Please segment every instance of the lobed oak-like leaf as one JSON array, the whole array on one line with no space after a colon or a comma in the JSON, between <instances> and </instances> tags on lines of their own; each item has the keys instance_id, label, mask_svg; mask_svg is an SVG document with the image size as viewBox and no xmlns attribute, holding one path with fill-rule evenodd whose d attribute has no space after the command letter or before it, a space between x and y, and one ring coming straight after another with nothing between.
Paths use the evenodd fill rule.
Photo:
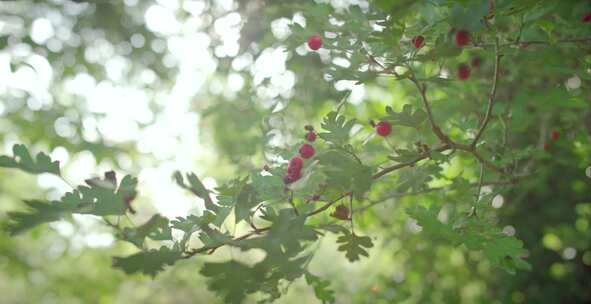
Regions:
<instances>
[{"instance_id":1,"label":"lobed oak-like leaf","mask_svg":"<svg viewBox=\"0 0 591 304\"><path fill-rule=\"evenodd\" d=\"M358 236L348 231L344 231L342 236L337 239L337 243L340 244L338 248L339 251L344 251L349 261L352 262L359 260L361 256L369 257L368 249L373 247L373 243L370 237L366 236Z\"/></svg>"},{"instance_id":2,"label":"lobed oak-like leaf","mask_svg":"<svg viewBox=\"0 0 591 304\"><path fill-rule=\"evenodd\" d=\"M113 257L113 266L122 270L126 273L129 274L139 273L148 275L154 277L159 272L163 270L165 266L172 265L182 257L181 252L175 249L171 249L165 246L163 246L158 249L152 249L144 251L125 257Z\"/></svg>"},{"instance_id":3,"label":"lobed oak-like leaf","mask_svg":"<svg viewBox=\"0 0 591 304\"><path fill-rule=\"evenodd\" d=\"M352 129L356 122L356 119L348 120L342 115L340 115L335 111L328 113L321 124L321 127L327 132L322 132L318 134L321 138L337 146L341 146L348 142L350 135Z\"/></svg>"},{"instance_id":4,"label":"lobed oak-like leaf","mask_svg":"<svg viewBox=\"0 0 591 304\"><path fill-rule=\"evenodd\" d=\"M34 174L49 173L57 175L60 175L59 161L52 161L48 155L42 152L38 153L33 159L27 147L21 144L15 144L13 147L13 157L6 156L4 155L0 156L0 167L15 168Z\"/></svg>"}]
</instances>

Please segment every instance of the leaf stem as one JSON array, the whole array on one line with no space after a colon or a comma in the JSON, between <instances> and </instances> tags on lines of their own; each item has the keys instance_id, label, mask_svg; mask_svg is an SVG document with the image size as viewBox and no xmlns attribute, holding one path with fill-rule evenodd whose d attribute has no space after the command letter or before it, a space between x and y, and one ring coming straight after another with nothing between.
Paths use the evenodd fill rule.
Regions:
<instances>
[{"instance_id":1,"label":"leaf stem","mask_svg":"<svg viewBox=\"0 0 591 304\"><path fill-rule=\"evenodd\" d=\"M353 212L354 214L353 205L353 193L349 194L350 200L349 205L350 205L349 209L350 209L349 221L350 219L351 232L354 236L355 234L354 227Z\"/></svg>"}]
</instances>

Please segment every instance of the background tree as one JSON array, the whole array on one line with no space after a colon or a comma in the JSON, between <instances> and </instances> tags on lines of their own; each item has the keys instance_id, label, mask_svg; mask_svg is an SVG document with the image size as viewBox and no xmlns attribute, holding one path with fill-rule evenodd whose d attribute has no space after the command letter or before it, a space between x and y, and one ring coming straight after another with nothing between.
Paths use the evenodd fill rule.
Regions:
<instances>
[{"instance_id":1,"label":"background tree","mask_svg":"<svg viewBox=\"0 0 591 304\"><path fill-rule=\"evenodd\" d=\"M4 1L0 3L0 138L5 148L0 160L1 219L6 232L0 235L0 287L8 302L27 300L35 302L227 302L258 301L385 302L502 302L589 302L591 187L590 6L588 1L369 1L161 1L51 1Z\"/></svg>"}]
</instances>

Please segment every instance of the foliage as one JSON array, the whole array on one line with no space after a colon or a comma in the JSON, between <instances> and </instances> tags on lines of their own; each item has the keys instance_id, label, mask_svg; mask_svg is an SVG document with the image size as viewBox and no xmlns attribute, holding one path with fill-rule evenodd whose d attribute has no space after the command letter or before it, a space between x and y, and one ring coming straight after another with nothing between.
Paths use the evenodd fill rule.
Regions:
<instances>
[{"instance_id":1,"label":"foliage","mask_svg":"<svg viewBox=\"0 0 591 304\"><path fill-rule=\"evenodd\" d=\"M223 302L239 303L254 299L269 303L285 295L293 282L304 281L322 304L340 302L342 290L353 293L354 302L489 302L493 296L503 302L589 302L585 279L591 262L589 232L591 184L583 172L591 163L589 88L589 24L581 22L582 12L590 8L582 1L429 1L375 1L343 8L324 3L271 1L237 1L235 10L242 15L239 53L247 57L263 58L268 50L286 53L287 67L298 79L283 93L278 78L256 75L256 62L251 71L236 68L238 55L220 56L214 78L239 77L244 84L236 92L212 94L213 101L197 107L212 138L204 142L220 153L220 166L203 163L219 183L212 188L195 173L174 171L172 181L195 198L199 211L171 219L138 203L142 165L150 163L129 145L84 135L93 120L83 107L66 100L41 111L28 110L25 102L0 108L0 116L26 144L14 144L11 156L0 155L0 167L20 170L34 175L51 174L72 185L64 173L68 167L43 152L35 154L29 151L66 147L70 152L88 151L117 170L133 172L119 180L113 170L87 180L54 199L25 199L24 209L7 211L3 224L11 235L44 230L33 228L86 215L96 216L120 241L136 248L115 254L111 265L126 274L142 274L157 279L159 274L185 267L184 259L200 260L198 273L207 280L205 285ZM133 17L153 8L143 3L132 9L123 4L70 3L66 4L37 4L48 10L81 11L74 24L103 26L105 39L121 46L132 33L141 33L147 47L134 47L126 56L133 59L127 77L131 79L149 70L162 82L141 85L143 91L165 89L167 77L192 75L181 65L174 66L170 58L153 50L161 40L172 49L175 39L164 40ZM350 291L313 262L329 251L318 247L336 234L329 250L344 262L369 263L377 259L397 267L379 267L356 281L359 289ZM288 168L286 161L297 153L306 124L319 125L314 156L304 162L300 179L284 183ZM57 79L70 77L67 56L87 58L95 47L90 40L78 49L67 44L60 51L51 53L52 46L29 41L59 65ZM77 63L98 79L111 77L98 61ZM220 30L218 6L204 6L210 20L204 32ZM288 35L268 34L268 23L286 19ZM324 48L312 53L304 44L311 34L321 34ZM388 122L394 131L387 137L375 136L374 121ZM461 81L455 73L458 66L472 62L470 79ZM454 34L461 30L470 32L469 45L457 46ZM174 97L197 94L171 81ZM59 124L69 119L73 136L60 136ZM353 101L354 89L361 87L367 91L362 103ZM411 42L417 34L425 37L425 45L418 49ZM33 128L18 114L20 109L39 126ZM123 168L122 151L137 169ZM210 47L217 55L225 44L215 40ZM57 130L39 133L48 119ZM572 289L544 289L558 281ZM0 39L0 48L7 48L15 38ZM329 216L337 205L347 216ZM163 103L150 101L155 113ZM55 97L70 98L56 89ZM24 99L21 95L9 93L9 98ZM0 251L8 256L10 245Z\"/></svg>"}]
</instances>

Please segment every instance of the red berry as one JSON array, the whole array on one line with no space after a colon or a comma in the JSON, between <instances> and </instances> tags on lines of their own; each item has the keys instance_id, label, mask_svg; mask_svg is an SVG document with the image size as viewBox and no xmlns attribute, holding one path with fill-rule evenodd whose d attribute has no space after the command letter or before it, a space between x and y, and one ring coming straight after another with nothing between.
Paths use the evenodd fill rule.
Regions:
<instances>
[{"instance_id":1,"label":"red berry","mask_svg":"<svg viewBox=\"0 0 591 304\"><path fill-rule=\"evenodd\" d=\"M470 42L470 34L468 31L464 30L461 30L457 31L455 36L456 40L456 44L458 47L462 47L466 45Z\"/></svg>"},{"instance_id":2,"label":"red berry","mask_svg":"<svg viewBox=\"0 0 591 304\"><path fill-rule=\"evenodd\" d=\"M412 44L413 44L415 48L419 49L420 48L424 45L424 37L420 35L416 36L412 39Z\"/></svg>"},{"instance_id":3,"label":"red berry","mask_svg":"<svg viewBox=\"0 0 591 304\"><path fill-rule=\"evenodd\" d=\"M551 139L555 141L559 139L560 135L560 133L558 131L554 130L551 133Z\"/></svg>"},{"instance_id":4,"label":"red berry","mask_svg":"<svg viewBox=\"0 0 591 304\"><path fill-rule=\"evenodd\" d=\"M375 126L377 134L384 137L388 136L391 132L392 128L390 123L386 121L381 121Z\"/></svg>"},{"instance_id":5,"label":"red berry","mask_svg":"<svg viewBox=\"0 0 591 304\"><path fill-rule=\"evenodd\" d=\"M301 173L301 167L288 167L287 169L287 173L288 175L292 175Z\"/></svg>"},{"instance_id":6,"label":"red berry","mask_svg":"<svg viewBox=\"0 0 591 304\"><path fill-rule=\"evenodd\" d=\"M314 142L315 141L317 136L315 132L311 131L306 134L305 139L311 142Z\"/></svg>"},{"instance_id":7,"label":"red berry","mask_svg":"<svg viewBox=\"0 0 591 304\"><path fill-rule=\"evenodd\" d=\"M300 157L296 156L295 156L290 159L288 166L293 167L301 168L303 165L303 161Z\"/></svg>"},{"instance_id":8,"label":"red berry","mask_svg":"<svg viewBox=\"0 0 591 304\"><path fill-rule=\"evenodd\" d=\"M295 156L291 158L288 164L288 172L290 167L298 171L303 167L303 161L300 157L296 156Z\"/></svg>"},{"instance_id":9,"label":"red berry","mask_svg":"<svg viewBox=\"0 0 591 304\"><path fill-rule=\"evenodd\" d=\"M315 149L309 144L304 144L300 147L299 152L302 157L302 158L307 159L311 158L315 153Z\"/></svg>"},{"instance_id":10,"label":"red berry","mask_svg":"<svg viewBox=\"0 0 591 304\"><path fill-rule=\"evenodd\" d=\"M545 143L544 142L543 149L547 151L550 150L551 146L549 143Z\"/></svg>"},{"instance_id":11,"label":"red berry","mask_svg":"<svg viewBox=\"0 0 591 304\"><path fill-rule=\"evenodd\" d=\"M473 57L471 61L471 65L476 68L479 67L480 67L481 63L482 63L482 59L479 57Z\"/></svg>"},{"instance_id":12,"label":"red berry","mask_svg":"<svg viewBox=\"0 0 591 304\"><path fill-rule=\"evenodd\" d=\"M465 64L460 64L458 67L458 78L461 80L467 80L469 77L471 72L469 67Z\"/></svg>"},{"instance_id":13,"label":"red berry","mask_svg":"<svg viewBox=\"0 0 591 304\"><path fill-rule=\"evenodd\" d=\"M589 13L588 13L583 16L582 15L581 21L584 23L590 22L591 20L591 12Z\"/></svg>"},{"instance_id":14,"label":"red berry","mask_svg":"<svg viewBox=\"0 0 591 304\"><path fill-rule=\"evenodd\" d=\"M307 42L310 49L315 50L317 50L321 48L323 43L322 38L321 36L317 35L313 35L309 37Z\"/></svg>"},{"instance_id":15,"label":"red berry","mask_svg":"<svg viewBox=\"0 0 591 304\"><path fill-rule=\"evenodd\" d=\"M283 180L285 184L289 184L294 182L300 179L301 177L301 172L297 171L299 172L289 173L285 176L284 176Z\"/></svg>"}]
</instances>

